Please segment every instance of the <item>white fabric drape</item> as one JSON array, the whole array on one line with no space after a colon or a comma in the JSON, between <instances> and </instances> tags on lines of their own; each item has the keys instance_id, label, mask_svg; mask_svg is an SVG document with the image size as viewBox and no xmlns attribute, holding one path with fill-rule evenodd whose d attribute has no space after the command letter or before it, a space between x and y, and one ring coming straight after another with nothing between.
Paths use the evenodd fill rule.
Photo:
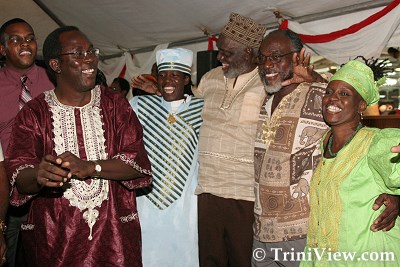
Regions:
<instances>
[{"instance_id":1,"label":"white fabric drape","mask_svg":"<svg viewBox=\"0 0 400 267\"><path fill-rule=\"evenodd\" d=\"M122 57L110 59L111 60L101 61L99 63L99 69L103 71L107 79L108 84L110 84L114 78L118 77L125 66L126 66L126 70L124 78L130 82L132 78L141 74L149 74L151 70L152 65L156 62L156 53L158 50L167 48L169 44L161 44L156 47L147 58L144 63L139 66L137 60L136 55L133 55L128 52L125 52Z\"/></svg>"},{"instance_id":2,"label":"white fabric drape","mask_svg":"<svg viewBox=\"0 0 400 267\"><path fill-rule=\"evenodd\" d=\"M342 37L330 42L324 43L305 44L317 54L326 58L338 64L342 64L358 56L363 56L366 58L379 57L381 53L394 33L399 28L400 18L400 4L380 19L356 32ZM346 28L361 21L371 15L382 9L379 8L352 14L345 15L328 19L301 24L294 21L289 20L289 24L288 28L297 33L313 35L328 33Z\"/></svg>"}]
</instances>

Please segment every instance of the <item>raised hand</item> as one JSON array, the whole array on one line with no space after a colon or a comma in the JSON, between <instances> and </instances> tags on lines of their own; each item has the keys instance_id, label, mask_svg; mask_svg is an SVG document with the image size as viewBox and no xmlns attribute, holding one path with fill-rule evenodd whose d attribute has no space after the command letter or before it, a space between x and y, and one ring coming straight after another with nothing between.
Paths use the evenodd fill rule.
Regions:
<instances>
[{"instance_id":1,"label":"raised hand","mask_svg":"<svg viewBox=\"0 0 400 267\"><path fill-rule=\"evenodd\" d=\"M133 88L137 88L148 93L153 94L161 95L160 91L159 93L157 82L155 78L151 79L148 74L146 77L142 75L141 75L132 79L132 86Z\"/></svg>"},{"instance_id":2,"label":"raised hand","mask_svg":"<svg viewBox=\"0 0 400 267\"><path fill-rule=\"evenodd\" d=\"M310 65L309 66L310 62L311 54L309 53L305 54L305 48L302 48L300 52L301 53L294 53L292 58L293 66L293 77L290 79L286 80L282 82L282 86L287 86L291 84L296 84L304 82L312 82L317 81L315 75L313 71L314 66Z\"/></svg>"}]
</instances>

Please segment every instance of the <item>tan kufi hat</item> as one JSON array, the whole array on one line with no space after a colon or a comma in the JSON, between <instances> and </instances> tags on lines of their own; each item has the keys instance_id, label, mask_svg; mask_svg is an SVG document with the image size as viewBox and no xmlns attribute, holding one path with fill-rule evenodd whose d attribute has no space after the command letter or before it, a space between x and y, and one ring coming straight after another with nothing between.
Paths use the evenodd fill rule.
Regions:
<instances>
[{"instance_id":1,"label":"tan kufi hat","mask_svg":"<svg viewBox=\"0 0 400 267\"><path fill-rule=\"evenodd\" d=\"M260 45L266 31L266 27L260 24L249 18L240 15L236 13L231 13L228 23L224 27L222 34L240 43L253 48L259 48Z\"/></svg>"}]
</instances>

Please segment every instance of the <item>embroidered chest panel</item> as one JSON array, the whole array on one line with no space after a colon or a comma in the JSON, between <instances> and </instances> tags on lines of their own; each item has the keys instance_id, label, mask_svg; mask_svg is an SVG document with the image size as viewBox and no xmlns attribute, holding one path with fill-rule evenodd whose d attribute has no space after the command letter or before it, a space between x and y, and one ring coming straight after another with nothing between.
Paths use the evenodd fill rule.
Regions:
<instances>
[{"instance_id":1,"label":"embroidered chest panel","mask_svg":"<svg viewBox=\"0 0 400 267\"><path fill-rule=\"evenodd\" d=\"M80 145L84 144L84 150L88 160L96 160L107 159L108 156L105 149L105 140L100 105L100 89L96 88L92 90L91 102L83 107L72 107L61 104L57 99L53 91L45 92L45 99L49 106L52 114L55 149L56 154L59 155L67 151L69 151L80 158ZM63 197L69 200L71 206L78 208L83 213L83 217L91 230L88 239L92 240L92 229L99 215L99 211L96 208L100 207L104 201L108 199L109 188L109 184L108 180L99 179L87 181L82 181L75 179L70 179L70 186L64 193Z\"/></svg>"}]
</instances>

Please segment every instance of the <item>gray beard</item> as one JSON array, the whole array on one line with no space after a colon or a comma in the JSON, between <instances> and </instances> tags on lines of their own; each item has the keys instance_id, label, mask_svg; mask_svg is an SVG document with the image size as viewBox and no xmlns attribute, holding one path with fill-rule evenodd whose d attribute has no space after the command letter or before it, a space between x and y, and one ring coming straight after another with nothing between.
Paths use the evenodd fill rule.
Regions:
<instances>
[{"instance_id":1,"label":"gray beard","mask_svg":"<svg viewBox=\"0 0 400 267\"><path fill-rule=\"evenodd\" d=\"M246 73L247 68L248 67L243 64L242 65L234 67L235 68L229 68L228 71L223 75L227 78L236 78L241 75L245 73Z\"/></svg>"},{"instance_id":2,"label":"gray beard","mask_svg":"<svg viewBox=\"0 0 400 267\"><path fill-rule=\"evenodd\" d=\"M264 85L264 87L265 91L269 94L273 94L279 91L282 87L280 84L272 85L267 85L265 81L263 81Z\"/></svg>"}]
</instances>

